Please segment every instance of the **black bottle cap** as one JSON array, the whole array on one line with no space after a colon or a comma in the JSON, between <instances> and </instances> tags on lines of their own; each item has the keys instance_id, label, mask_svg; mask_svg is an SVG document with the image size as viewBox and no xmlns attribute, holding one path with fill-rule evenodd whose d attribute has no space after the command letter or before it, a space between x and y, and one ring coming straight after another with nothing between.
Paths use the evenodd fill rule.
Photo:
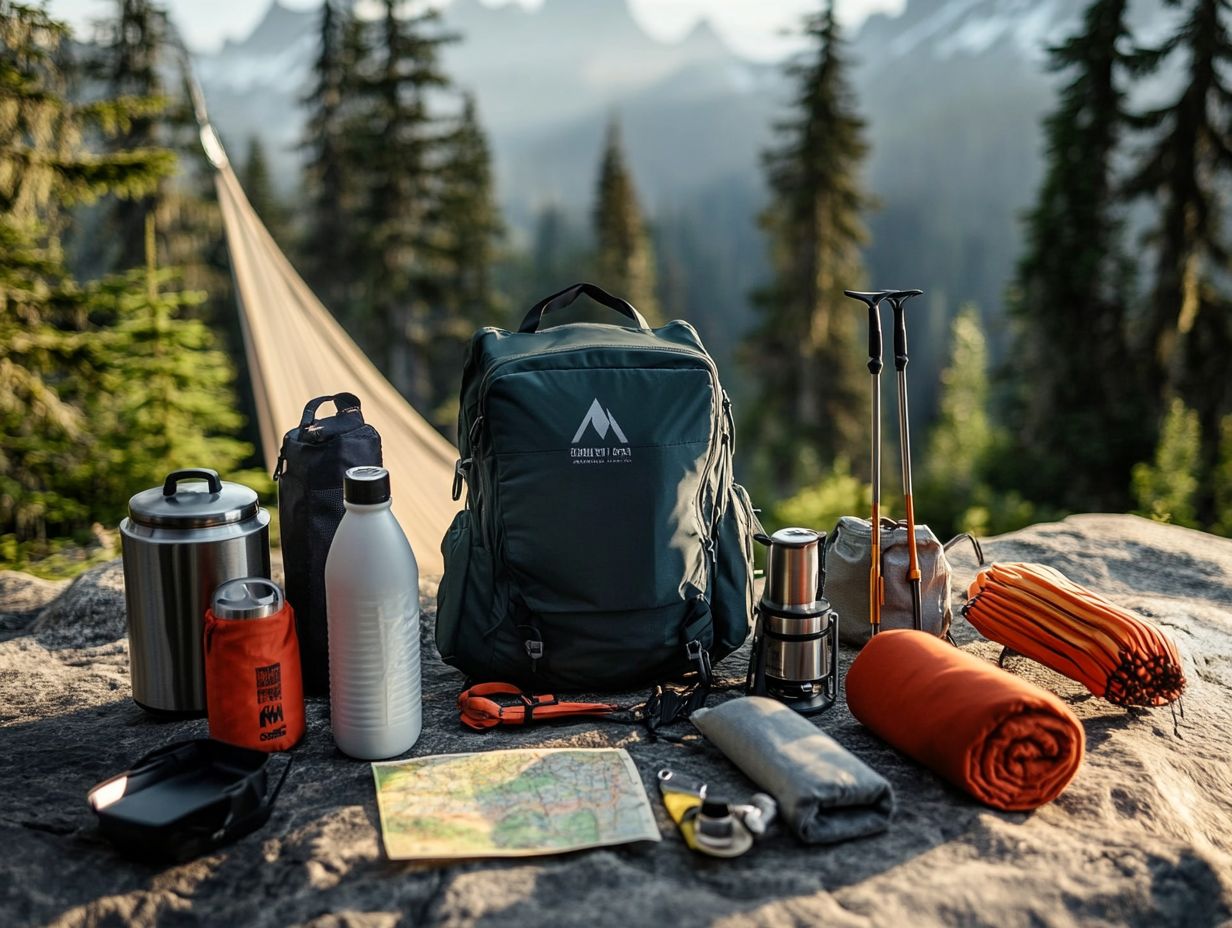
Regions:
<instances>
[{"instance_id":1,"label":"black bottle cap","mask_svg":"<svg viewBox=\"0 0 1232 928\"><path fill-rule=\"evenodd\" d=\"M344 482L344 499L348 502L361 505L374 505L389 501L391 497L388 471L384 467L372 466L362 466L348 469L345 473Z\"/></svg>"}]
</instances>

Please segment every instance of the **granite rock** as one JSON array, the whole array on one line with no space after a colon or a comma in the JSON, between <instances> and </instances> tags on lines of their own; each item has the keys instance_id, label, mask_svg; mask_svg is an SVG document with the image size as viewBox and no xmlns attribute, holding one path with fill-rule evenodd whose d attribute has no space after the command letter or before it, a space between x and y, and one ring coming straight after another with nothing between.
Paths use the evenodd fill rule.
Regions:
<instances>
[{"instance_id":1,"label":"granite rock","mask_svg":"<svg viewBox=\"0 0 1232 928\"><path fill-rule=\"evenodd\" d=\"M94 569L70 585L25 632L0 642L0 862L0 911L4 925L467 926L686 926L1113 925L1215 925L1232 915L1232 541L1125 516L1080 516L990 540L985 547L990 558L1045 562L1159 623L1178 643L1189 679L1182 722L1168 710L1126 710L1093 698L1079 685L1022 658L1011 670L1059 694L1085 724L1089 754L1077 778L1057 801L1030 814L997 812L979 805L875 738L839 704L815 720L819 726L893 782L901 806L889 833L832 847L805 847L778 829L742 858L726 862L695 856L685 848L654 794L654 774L665 765L698 775L728 796L747 795L754 787L711 749L650 740L637 728L587 722L475 734L458 725L455 702L462 676L441 662L432 642L432 582L426 582L423 615L425 730L412 756L524 746L624 746L634 758L652 799L663 841L539 859L469 862L446 867L389 862L381 851L370 767L341 756L331 743L325 700L308 701L309 729L270 822L259 831L217 852L178 866L140 864L121 857L99 834L83 798L88 788L156 746L207 733L204 720L165 722L148 717L132 703L128 685L121 574L115 564ZM990 661L1000 652L959 618L955 632L964 648ZM0 613L19 611L23 585L9 579L0 584ZM956 557L956 593L976 571L969 553ZM719 666L729 676L744 671L743 651ZM855 652L842 650L844 670Z\"/></svg>"}]
</instances>

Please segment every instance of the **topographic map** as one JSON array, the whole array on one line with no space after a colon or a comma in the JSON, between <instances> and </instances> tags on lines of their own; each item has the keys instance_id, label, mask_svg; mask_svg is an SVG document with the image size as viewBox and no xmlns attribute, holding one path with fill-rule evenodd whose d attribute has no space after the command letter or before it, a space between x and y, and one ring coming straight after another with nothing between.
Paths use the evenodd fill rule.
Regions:
<instances>
[{"instance_id":1,"label":"topographic map","mask_svg":"<svg viewBox=\"0 0 1232 928\"><path fill-rule=\"evenodd\" d=\"M629 754L623 749L567 749L525 749L442 755L372 764L385 851L390 859L432 859L533 856L644 840L657 842L661 838L643 785Z\"/></svg>"}]
</instances>

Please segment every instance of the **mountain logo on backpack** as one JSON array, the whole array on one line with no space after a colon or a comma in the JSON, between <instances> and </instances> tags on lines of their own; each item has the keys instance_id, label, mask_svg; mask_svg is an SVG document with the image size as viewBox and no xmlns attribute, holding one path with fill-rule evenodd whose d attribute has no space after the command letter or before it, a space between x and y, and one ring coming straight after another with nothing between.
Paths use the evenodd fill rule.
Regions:
<instances>
[{"instance_id":1,"label":"mountain logo on backpack","mask_svg":"<svg viewBox=\"0 0 1232 928\"><path fill-rule=\"evenodd\" d=\"M610 410L605 409L596 397L593 401L573 437L570 450L570 456L574 463L602 463L631 460L631 451L628 439ZM593 431L601 441L608 440L609 433L621 444L627 447L606 446L577 447L589 430Z\"/></svg>"}]
</instances>

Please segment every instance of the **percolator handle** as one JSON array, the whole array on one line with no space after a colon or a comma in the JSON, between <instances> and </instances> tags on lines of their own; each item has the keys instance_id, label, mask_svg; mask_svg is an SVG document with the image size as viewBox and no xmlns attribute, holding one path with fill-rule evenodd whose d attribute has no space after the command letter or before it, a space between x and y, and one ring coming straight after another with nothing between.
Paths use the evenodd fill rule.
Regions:
<instances>
[{"instance_id":1,"label":"percolator handle","mask_svg":"<svg viewBox=\"0 0 1232 928\"><path fill-rule=\"evenodd\" d=\"M176 496L179 481L193 478L204 479L208 485L208 492L212 494L220 493L222 489L222 481L217 471L206 468L188 468L174 471L167 475L163 487L163 497L169 497Z\"/></svg>"}]
</instances>

